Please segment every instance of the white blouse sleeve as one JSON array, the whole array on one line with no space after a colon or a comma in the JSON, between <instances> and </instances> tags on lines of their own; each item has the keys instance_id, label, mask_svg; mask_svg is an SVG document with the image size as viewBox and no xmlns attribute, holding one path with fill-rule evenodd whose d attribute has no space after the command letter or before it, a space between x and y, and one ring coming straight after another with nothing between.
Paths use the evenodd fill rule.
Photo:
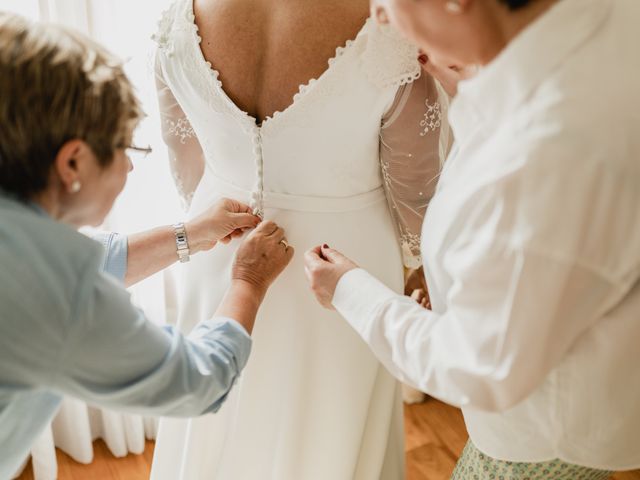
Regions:
<instances>
[{"instance_id":1,"label":"white blouse sleeve","mask_svg":"<svg viewBox=\"0 0 640 480\"><path fill-rule=\"evenodd\" d=\"M439 308L426 310L410 298L399 295L360 268L346 273L337 285L333 305L367 343L386 368L398 378L452 405L503 412L531 394L563 359L581 335L619 304L638 282L639 267L637 249L640 231L632 221L640 200L636 177L601 168L605 161L593 161L602 151L580 151L574 138L563 132L567 139L547 139L532 146L524 138L494 154L510 168L488 181L486 176L474 186L447 184L448 193L435 201L434 226L449 237L445 253L429 279L436 287ZM581 158L582 170L576 170L574 158ZM514 163L527 165L514 170Z\"/></svg>"},{"instance_id":2,"label":"white blouse sleeve","mask_svg":"<svg viewBox=\"0 0 640 480\"><path fill-rule=\"evenodd\" d=\"M597 272L578 264L572 264L532 252L511 250L507 245L498 244L496 249L465 264L458 252L449 252L456 267L456 283L447 294L448 304L446 312L438 313L423 308L411 298L398 295L364 270L358 269L347 273L339 282L334 298L334 306L371 347L375 355L396 378L452 405L490 411L504 411L528 396L560 360L579 336L596 321L598 310L626 291ZM587 302L584 297L584 291L593 292Z\"/></svg>"},{"instance_id":3,"label":"white blouse sleeve","mask_svg":"<svg viewBox=\"0 0 640 480\"><path fill-rule=\"evenodd\" d=\"M446 95L442 94L435 81L431 76L424 74L415 81L401 86L397 94L393 105L383 119L380 135L380 155L381 169L388 202L396 227L403 255L403 262L407 268L419 268L422 263L420 249L422 224L428 204L434 193L440 170L446 154L448 143L448 127L446 123Z\"/></svg>"},{"instance_id":4,"label":"white blouse sleeve","mask_svg":"<svg viewBox=\"0 0 640 480\"><path fill-rule=\"evenodd\" d=\"M157 58L155 67L156 75L156 83L160 113L163 140L168 147L171 171L184 208L188 208L196 188L204 172L204 155L198 138L189 120L173 94L165 79L160 63Z\"/></svg>"}]
</instances>

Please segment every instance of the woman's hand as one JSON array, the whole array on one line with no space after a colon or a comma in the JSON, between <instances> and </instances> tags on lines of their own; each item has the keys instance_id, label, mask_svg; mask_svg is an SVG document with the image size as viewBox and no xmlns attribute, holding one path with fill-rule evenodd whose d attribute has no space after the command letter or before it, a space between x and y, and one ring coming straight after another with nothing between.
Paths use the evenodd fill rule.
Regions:
<instances>
[{"instance_id":1,"label":"woman's hand","mask_svg":"<svg viewBox=\"0 0 640 480\"><path fill-rule=\"evenodd\" d=\"M232 270L232 283L241 282L250 286L258 296L263 297L270 286L290 262L294 254L294 248L286 243L284 230L272 221L264 221L246 239L237 251Z\"/></svg>"},{"instance_id":2,"label":"woman's hand","mask_svg":"<svg viewBox=\"0 0 640 480\"><path fill-rule=\"evenodd\" d=\"M405 269L405 280L404 295L410 296L416 289L421 289L428 292L428 289L424 273L424 269L422 266L416 269Z\"/></svg>"},{"instance_id":3,"label":"woman's hand","mask_svg":"<svg viewBox=\"0 0 640 480\"><path fill-rule=\"evenodd\" d=\"M431 309L431 305L429 295L427 290L421 289L416 289L411 293L410 297L414 300L424 308L427 309Z\"/></svg>"},{"instance_id":4,"label":"woman's hand","mask_svg":"<svg viewBox=\"0 0 640 480\"><path fill-rule=\"evenodd\" d=\"M218 242L226 244L234 238L240 236L246 231L256 227L262 220L253 214L250 207L231 199L224 198L216 203L206 211L185 225L190 248L194 253L211 249Z\"/></svg>"},{"instance_id":5,"label":"woman's hand","mask_svg":"<svg viewBox=\"0 0 640 480\"><path fill-rule=\"evenodd\" d=\"M336 287L341 277L349 271L358 268L357 265L339 252L330 248L326 244L310 250L305 254L305 272L313 292L320 304L326 308L333 309L332 303Z\"/></svg>"},{"instance_id":6,"label":"woman's hand","mask_svg":"<svg viewBox=\"0 0 640 480\"><path fill-rule=\"evenodd\" d=\"M265 221L249 234L237 251L232 268L232 279L231 284L215 315L234 319L240 323L250 335L253 329L258 310L269 287L288 265L294 254L294 248L288 245L285 239L284 230L271 221Z\"/></svg>"}]
</instances>

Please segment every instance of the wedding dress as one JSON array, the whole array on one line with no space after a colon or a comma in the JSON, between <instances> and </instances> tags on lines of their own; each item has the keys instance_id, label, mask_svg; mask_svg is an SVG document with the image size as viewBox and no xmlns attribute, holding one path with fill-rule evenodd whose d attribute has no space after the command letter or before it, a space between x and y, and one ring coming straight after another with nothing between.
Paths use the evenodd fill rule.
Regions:
<instances>
[{"instance_id":1,"label":"wedding dress","mask_svg":"<svg viewBox=\"0 0 640 480\"><path fill-rule=\"evenodd\" d=\"M324 74L302 86L289 107L259 124L230 100L211 65L203 57L191 0L179 0L163 16L156 38L158 45L156 63L164 136L170 150L173 172L191 218L223 196L249 203L260 215L281 225L297 252L291 264L270 289L256 321L252 354L246 368L219 413L194 419L161 419L151 478L155 480L301 480L404 479L402 409L399 386L355 333L336 313L319 307L308 288L303 269L303 252L321 242L337 248L399 292L403 289L403 261L408 268L420 265L419 238L426 205L433 192L445 141L441 120L445 106L434 80L420 74L416 50L389 28L368 20L355 39L338 49ZM227 287L232 260L239 240L196 256L180 268L179 289L179 327L186 333L199 321L212 316ZM202 176L194 192L184 188ZM204 157L204 172L196 165Z\"/></svg>"}]
</instances>

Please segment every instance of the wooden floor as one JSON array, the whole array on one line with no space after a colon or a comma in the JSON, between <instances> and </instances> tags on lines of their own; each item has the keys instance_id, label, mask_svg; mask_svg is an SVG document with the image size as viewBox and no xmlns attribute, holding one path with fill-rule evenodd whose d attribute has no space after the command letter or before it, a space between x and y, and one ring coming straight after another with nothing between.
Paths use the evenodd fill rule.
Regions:
<instances>
[{"instance_id":1,"label":"wooden floor","mask_svg":"<svg viewBox=\"0 0 640 480\"><path fill-rule=\"evenodd\" d=\"M447 480L454 467L455 463L467 440L467 435L460 411L432 399L423 404L410 406L405 409L407 471L407 480ZM103 441L98 441L94 444L95 450L95 461L89 465L78 464L65 454L58 451L59 480L147 480L153 455L153 442L149 442L143 455L132 455L118 459L112 457ZM613 480L640 480L640 471L615 474ZM33 480L33 473L30 464L18 480Z\"/></svg>"}]
</instances>

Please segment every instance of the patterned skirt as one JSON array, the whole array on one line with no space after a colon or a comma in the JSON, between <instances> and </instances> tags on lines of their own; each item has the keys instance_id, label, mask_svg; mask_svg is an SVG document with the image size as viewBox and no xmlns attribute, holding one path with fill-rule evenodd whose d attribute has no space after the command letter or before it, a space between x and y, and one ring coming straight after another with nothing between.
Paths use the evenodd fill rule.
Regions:
<instances>
[{"instance_id":1,"label":"patterned skirt","mask_svg":"<svg viewBox=\"0 0 640 480\"><path fill-rule=\"evenodd\" d=\"M545 462L533 463L502 461L494 459L480 452L469 440L452 474L451 480L604 480L609 479L613 472L594 469L566 463L560 460L554 460Z\"/></svg>"}]
</instances>

